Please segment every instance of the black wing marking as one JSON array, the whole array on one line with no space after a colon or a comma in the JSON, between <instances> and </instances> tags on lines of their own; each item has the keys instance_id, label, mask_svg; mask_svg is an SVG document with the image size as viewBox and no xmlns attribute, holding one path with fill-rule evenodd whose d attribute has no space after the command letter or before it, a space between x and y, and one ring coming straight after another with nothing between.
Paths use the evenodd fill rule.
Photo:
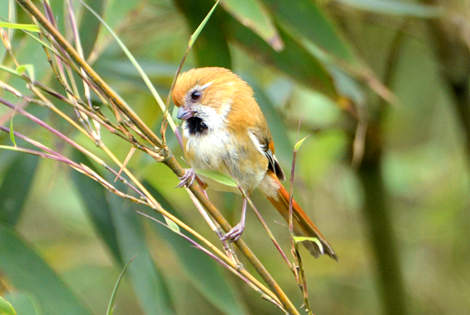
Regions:
<instances>
[{"instance_id":1,"label":"black wing marking","mask_svg":"<svg viewBox=\"0 0 470 315\"><path fill-rule=\"evenodd\" d=\"M269 148L269 140L265 138L261 145L264 153L267 158L269 163L268 166L268 170L269 170L276 174L276 175L280 180L284 180L285 176L283 171L273 152Z\"/></svg>"}]
</instances>

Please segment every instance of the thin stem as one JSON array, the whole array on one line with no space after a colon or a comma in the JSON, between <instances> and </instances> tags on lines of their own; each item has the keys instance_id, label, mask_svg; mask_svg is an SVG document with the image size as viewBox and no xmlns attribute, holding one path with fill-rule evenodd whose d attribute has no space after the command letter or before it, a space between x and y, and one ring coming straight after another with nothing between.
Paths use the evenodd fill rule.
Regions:
<instances>
[{"instance_id":1,"label":"thin stem","mask_svg":"<svg viewBox=\"0 0 470 315\"><path fill-rule=\"evenodd\" d=\"M21 5L34 17L55 40L84 71L93 82L113 104L129 118L144 135L150 139L152 144L162 150L165 158L162 162L168 166L177 176L182 176L184 171L175 158L170 153L166 147L162 146L162 142L153 132L136 114L113 89L110 88L106 83L80 56L76 51L65 39L55 27L48 21L37 7L29 0L16 0ZM266 282L274 291L277 296L288 312L292 314L300 314L296 308L285 293L264 266L249 248L242 240L238 240L236 244ZM193 184L190 188L196 197L225 231L229 231L231 226L218 210L204 195L199 184ZM170 213L169 218L174 221ZM158 211L164 210L158 207ZM218 250L215 246L214 250Z\"/></svg>"}]
</instances>

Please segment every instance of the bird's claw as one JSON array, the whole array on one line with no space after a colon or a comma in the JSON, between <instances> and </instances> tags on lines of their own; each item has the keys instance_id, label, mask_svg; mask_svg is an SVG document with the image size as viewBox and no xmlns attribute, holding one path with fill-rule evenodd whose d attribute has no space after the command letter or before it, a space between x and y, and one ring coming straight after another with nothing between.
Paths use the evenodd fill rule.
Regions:
<instances>
[{"instance_id":1,"label":"bird's claw","mask_svg":"<svg viewBox=\"0 0 470 315\"><path fill-rule=\"evenodd\" d=\"M241 236L244 230L244 225L241 223L236 224L231 230L224 235L221 239L223 241L230 240L228 241L234 242L238 240Z\"/></svg>"},{"instance_id":2,"label":"bird's claw","mask_svg":"<svg viewBox=\"0 0 470 315\"><path fill-rule=\"evenodd\" d=\"M188 168L190 169L185 169L185 172L183 176L179 177L180 181L178 185L176 186L180 188L186 186L186 187L190 187L193 183L196 177L196 174L193 168Z\"/></svg>"}]
</instances>

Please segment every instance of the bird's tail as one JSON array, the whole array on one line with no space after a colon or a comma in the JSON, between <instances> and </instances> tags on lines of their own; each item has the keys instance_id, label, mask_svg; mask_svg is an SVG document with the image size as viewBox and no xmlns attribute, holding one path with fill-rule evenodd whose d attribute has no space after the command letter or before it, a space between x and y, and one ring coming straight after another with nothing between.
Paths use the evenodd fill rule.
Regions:
<instances>
[{"instance_id":1,"label":"bird's tail","mask_svg":"<svg viewBox=\"0 0 470 315\"><path fill-rule=\"evenodd\" d=\"M323 235L294 199L292 203L293 222L294 234L300 236L315 237L318 241L318 242L306 240L301 243L309 250L309 251L313 256L318 257L323 254L326 254L337 261L336 254ZM268 172L267 177L269 176L270 179L274 185L269 185L270 189L275 189L277 190L275 194L265 189L263 189L268 199L280 213L287 222L289 222L289 203L290 195L275 174Z\"/></svg>"}]
</instances>

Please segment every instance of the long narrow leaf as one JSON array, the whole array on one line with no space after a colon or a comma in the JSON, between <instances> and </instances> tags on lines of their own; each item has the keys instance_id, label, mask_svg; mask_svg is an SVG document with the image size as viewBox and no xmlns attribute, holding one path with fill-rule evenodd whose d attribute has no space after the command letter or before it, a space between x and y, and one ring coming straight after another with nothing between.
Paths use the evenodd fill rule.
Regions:
<instances>
[{"instance_id":1,"label":"long narrow leaf","mask_svg":"<svg viewBox=\"0 0 470 315\"><path fill-rule=\"evenodd\" d=\"M162 112L165 112L166 107L164 102L155 88L152 83L150 79L132 54L129 50L112 29L100 16L99 14L81 0L80 1L83 6L97 18L100 22L109 32L121 48L129 60L134 66L139 73L141 77L144 82L159 106ZM168 117L168 121L172 130L176 130L176 125L171 117Z\"/></svg>"},{"instance_id":2,"label":"long narrow leaf","mask_svg":"<svg viewBox=\"0 0 470 315\"><path fill-rule=\"evenodd\" d=\"M107 193L107 199L112 209L112 218L117 230L117 235L120 251L124 260L128 261L134 258L133 262L129 267L128 273L130 278L139 302L146 314L174 314L174 308L166 284L162 275L156 267L150 254L146 241L143 227L130 202L125 201L111 193Z\"/></svg>"},{"instance_id":3,"label":"long narrow leaf","mask_svg":"<svg viewBox=\"0 0 470 315\"><path fill-rule=\"evenodd\" d=\"M239 22L253 30L257 34L276 50L281 50L283 47L283 43L279 36L271 17L263 5L259 0L226 0L222 2L222 6L238 20Z\"/></svg>"},{"instance_id":4,"label":"long narrow leaf","mask_svg":"<svg viewBox=\"0 0 470 315\"><path fill-rule=\"evenodd\" d=\"M90 217L96 231L109 249L116 260L121 264L123 263L118 244L116 233L116 229L113 223L111 213L112 210L106 200L106 196L104 188L99 184L91 180L85 176L77 172L72 172L71 174L73 182L78 191L87 213ZM81 153L75 149L73 152L73 161L87 165L91 165L90 161Z\"/></svg>"},{"instance_id":5,"label":"long narrow leaf","mask_svg":"<svg viewBox=\"0 0 470 315\"><path fill-rule=\"evenodd\" d=\"M16 315L16 312L12 305L6 300L2 297L0 295L0 314L3 315Z\"/></svg>"},{"instance_id":6,"label":"long narrow leaf","mask_svg":"<svg viewBox=\"0 0 470 315\"><path fill-rule=\"evenodd\" d=\"M52 315L60 315L64 314L75 315L91 315L91 313L66 285L44 260L20 237L11 229L0 223L0 251L1 255L0 264L0 272L16 289L25 291L33 295L37 300L45 314Z\"/></svg>"},{"instance_id":7,"label":"long narrow leaf","mask_svg":"<svg viewBox=\"0 0 470 315\"><path fill-rule=\"evenodd\" d=\"M19 29L27 31L35 32L39 32L39 28L37 25L33 24L23 24L6 22L0 21L0 27L2 27L10 29Z\"/></svg>"},{"instance_id":8,"label":"long narrow leaf","mask_svg":"<svg viewBox=\"0 0 470 315\"><path fill-rule=\"evenodd\" d=\"M118 290L122 279L126 273L129 265L132 261L133 259L128 262L125 265L119 275L112 292L108 305L106 312L106 315L112 315L116 296Z\"/></svg>"},{"instance_id":9,"label":"long narrow leaf","mask_svg":"<svg viewBox=\"0 0 470 315\"><path fill-rule=\"evenodd\" d=\"M338 0L340 3L359 9L371 12L388 15L392 15L407 16L423 18L436 18L442 15L444 11L443 9L437 6L421 4L417 3L411 3L402 1L368 0Z\"/></svg>"},{"instance_id":10,"label":"long narrow leaf","mask_svg":"<svg viewBox=\"0 0 470 315\"><path fill-rule=\"evenodd\" d=\"M228 46L224 33L221 28L223 27L223 11L217 10L212 15L205 25L204 32L200 33L194 32L194 34L198 34L198 39L195 43L193 49L198 66L219 66L229 68L231 67L231 58ZM183 14L187 21L191 30L198 30L202 24L201 21L201 17L205 16L210 9L214 7L214 2L209 0L193 1L179 0L175 0L175 2Z\"/></svg>"},{"instance_id":11,"label":"long narrow leaf","mask_svg":"<svg viewBox=\"0 0 470 315\"><path fill-rule=\"evenodd\" d=\"M197 249L191 246L185 240L161 226L157 224L153 224L157 233L173 246L171 247L179 258L179 262L192 284L199 292L204 297L221 311L226 314L235 315L247 314L245 307L241 301L239 296L222 271L219 265L209 257ZM146 184L147 189L153 194L165 209L176 209L152 186Z\"/></svg>"},{"instance_id":12,"label":"long narrow leaf","mask_svg":"<svg viewBox=\"0 0 470 315\"><path fill-rule=\"evenodd\" d=\"M336 88L330 75L322 63L309 52L291 35L280 29L280 35L284 43L284 49L278 53L274 50L258 36L253 32L239 23L230 16L226 16L227 30L227 34L234 41L240 45L249 53L261 61L272 66L306 86L319 91L335 99L337 98Z\"/></svg>"},{"instance_id":13,"label":"long narrow leaf","mask_svg":"<svg viewBox=\"0 0 470 315\"><path fill-rule=\"evenodd\" d=\"M4 294L5 299L11 303L17 313L17 314L38 315L42 315L40 308L37 301L29 294L16 291Z\"/></svg>"},{"instance_id":14,"label":"long narrow leaf","mask_svg":"<svg viewBox=\"0 0 470 315\"><path fill-rule=\"evenodd\" d=\"M100 21L95 18L93 14L89 11L85 10L81 19L79 31L80 35L81 43L83 50L83 52L86 59L93 49L97 40L99 33L101 25ZM91 8L101 16L104 14L108 1L104 0L89 0L87 2Z\"/></svg>"},{"instance_id":15,"label":"long narrow leaf","mask_svg":"<svg viewBox=\"0 0 470 315\"><path fill-rule=\"evenodd\" d=\"M348 44L341 36L332 22L318 6L315 1L307 0L285 1L281 0L263 0L274 16L278 19L280 23L285 23L294 31L291 35L295 37L297 33L307 38L327 52L340 59L350 62L355 61L355 57L352 53L351 47Z\"/></svg>"},{"instance_id":16,"label":"long narrow leaf","mask_svg":"<svg viewBox=\"0 0 470 315\"><path fill-rule=\"evenodd\" d=\"M3 179L2 185L0 187L0 222L13 227L18 221L20 217L32 184L38 161L38 157L26 154L18 153L15 158L8 167Z\"/></svg>"}]
</instances>

